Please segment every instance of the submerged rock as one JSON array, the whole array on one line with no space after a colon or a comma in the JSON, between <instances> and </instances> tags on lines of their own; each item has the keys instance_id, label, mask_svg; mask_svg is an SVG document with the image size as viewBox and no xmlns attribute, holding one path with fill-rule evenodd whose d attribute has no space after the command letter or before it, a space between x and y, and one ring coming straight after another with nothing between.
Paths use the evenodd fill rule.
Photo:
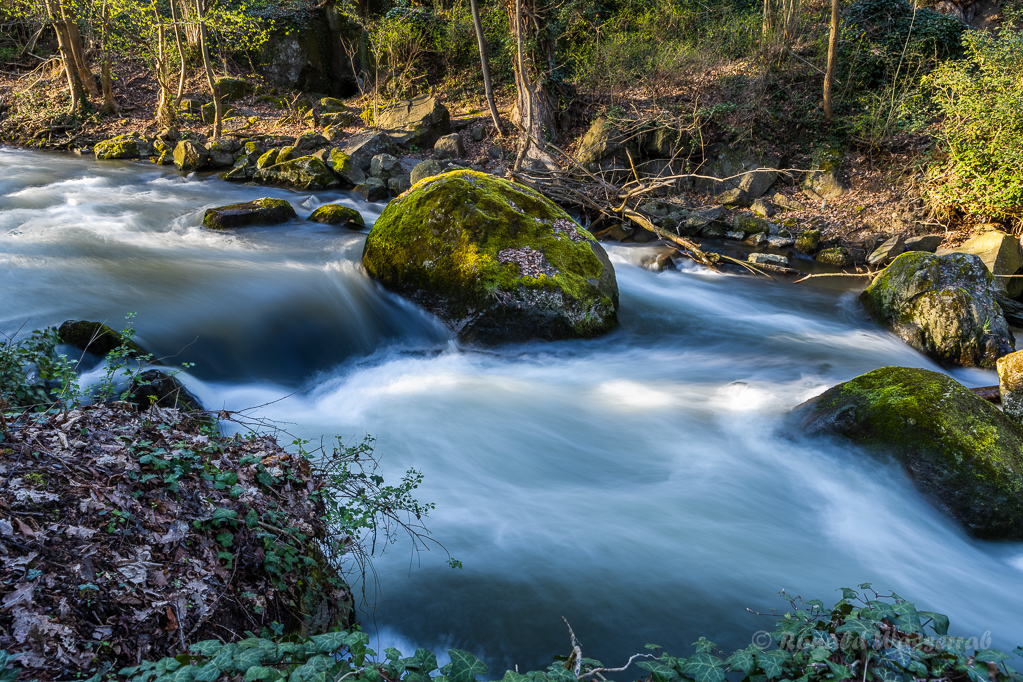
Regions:
<instances>
[{"instance_id":1,"label":"submerged rock","mask_svg":"<svg viewBox=\"0 0 1023 682\"><path fill-rule=\"evenodd\" d=\"M387 288L410 298L443 318L462 339L488 343L535 338L550 339L597 336L617 326L618 291L613 267L600 245L559 207L531 189L481 173L466 170L452 172L424 180L387 206L367 237L362 261L368 273Z\"/></svg>"},{"instance_id":2,"label":"submerged rock","mask_svg":"<svg viewBox=\"0 0 1023 682\"><path fill-rule=\"evenodd\" d=\"M97 355L105 355L116 348L123 345L136 353L145 354L144 350L136 343L103 323L83 320L67 320L61 324L58 330L58 338L60 342Z\"/></svg>"},{"instance_id":3,"label":"submerged rock","mask_svg":"<svg viewBox=\"0 0 1023 682\"><path fill-rule=\"evenodd\" d=\"M260 224L278 224L297 218L297 214L289 202L281 199L263 198L248 202L208 209L205 213L203 224L210 229L228 229Z\"/></svg>"},{"instance_id":4,"label":"submerged rock","mask_svg":"<svg viewBox=\"0 0 1023 682\"><path fill-rule=\"evenodd\" d=\"M209 158L209 151L203 146L192 140L181 140L175 147L173 153L174 164L177 169L182 171L189 172L201 169L207 165Z\"/></svg>"},{"instance_id":5,"label":"submerged rock","mask_svg":"<svg viewBox=\"0 0 1023 682\"><path fill-rule=\"evenodd\" d=\"M309 220L326 224L343 226L355 230L360 230L365 228L365 223L361 214L356 210L352 208L338 204L327 204L317 208L308 218Z\"/></svg>"},{"instance_id":6,"label":"submerged rock","mask_svg":"<svg viewBox=\"0 0 1023 682\"><path fill-rule=\"evenodd\" d=\"M914 483L976 537L987 539L1023 539L1023 429L992 405L944 374L921 369L883 367L834 387L797 408L795 414L808 434L832 434L893 457L903 465Z\"/></svg>"},{"instance_id":7,"label":"submerged rock","mask_svg":"<svg viewBox=\"0 0 1023 682\"><path fill-rule=\"evenodd\" d=\"M1001 309L995 298L990 274L978 256L954 253L939 257L926 252L908 252L899 256L863 293L861 299L870 313L914 348L947 365L994 367L997 359L1013 350L1014 342Z\"/></svg>"}]
</instances>

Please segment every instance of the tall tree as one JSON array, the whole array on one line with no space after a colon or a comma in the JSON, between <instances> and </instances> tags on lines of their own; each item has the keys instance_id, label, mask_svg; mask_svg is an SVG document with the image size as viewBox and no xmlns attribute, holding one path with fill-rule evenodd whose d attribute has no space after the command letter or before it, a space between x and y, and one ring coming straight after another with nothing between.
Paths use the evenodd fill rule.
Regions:
<instances>
[{"instance_id":1,"label":"tall tree","mask_svg":"<svg viewBox=\"0 0 1023 682\"><path fill-rule=\"evenodd\" d=\"M836 50L839 27L839 0L831 0L831 20L828 49L827 65L824 82L823 105L826 121L830 123L834 118L832 103L832 94L835 68L837 59Z\"/></svg>"},{"instance_id":2,"label":"tall tree","mask_svg":"<svg viewBox=\"0 0 1023 682\"><path fill-rule=\"evenodd\" d=\"M72 113L77 112L82 108L85 97L80 78L70 43L71 39L67 31L67 23L54 11L53 0L44 0L48 19L53 24L58 40L58 47L64 69L69 85L69 93L71 101L70 109Z\"/></svg>"},{"instance_id":3,"label":"tall tree","mask_svg":"<svg viewBox=\"0 0 1023 682\"><path fill-rule=\"evenodd\" d=\"M181 37L180 23L177 14L177 4L178 0L169 0L170 7L176 44L180 60L180 69L179 78L175 100L175 109L179 106L183 95L186 77L186 55Z\"/></svg>"},{"instance_id":4,"label":"tall tree","mask_svg":"<svg viewBox=\"0 0 1023 682\"><path fill-rule=\"evenodd\" d=\"M108 0L103 0L101 20L102 24L102 51L101 78L104 103L101 110L103 115L116 115L120 111L113 94L110 63L111 59L110 52L110 13Z\"/></svg>"},{"instance_id":5,"label":"tall tree","mask_svg":"<svg viewBox=\"0 0 1023 682\"><path fill-rule=\"evenodd\" d=\"M204 0L195 0L199 34L199 43L204 67L209 85L211 89L215 110L214 131L213 138L222 137L223 104L220 93L220 89L215 76L210 58L208 46L208 40L205 23L206 15Z\"/></svg>"},{"instance_id":6,"label":"tall tree","mask_svg":"<svg viewBox=\"0 0 1023 682\"><path fill-rule=\"evenodd\" d=\"M554 36L548 29L550 7L539 4L545 0L506 0L512 34L515 38L517 47L517 58L514 64L516 97L513 119L523 135L523 143L515 167L519 167L524 158L548 166L552 160L536 143L551 142L556 139L557 99L549 89L547 82L554 65Z\"/></svg>"},{"instance_id":7,"label":"tall tree","mask_svg":"<svg viewBox=\"0 0 1023 682\"><path fill-rule=\"evenodd\" d=\"M499 134L503 135L504 133L495 104L488 60L487 46L480 16L477 0L470 0L471 8L475 30L480 52L485 92L491 114L496 128Z\"/></svg>"}]
</instances>

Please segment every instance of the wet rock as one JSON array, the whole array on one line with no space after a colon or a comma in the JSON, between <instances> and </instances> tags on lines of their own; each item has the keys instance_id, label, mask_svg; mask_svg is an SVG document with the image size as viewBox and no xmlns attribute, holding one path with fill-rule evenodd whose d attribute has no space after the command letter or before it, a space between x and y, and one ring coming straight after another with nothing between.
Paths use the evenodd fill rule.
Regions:
<instances>
[{"instance_id":1,"label":"wet rock","mask_svg":"<svg viewBox=\"0 0 1023 682\"><path fill-rule=\"evenodd\" d=\"M284 199L264 198L248 202L208 209L204 216L204 225L209 229L221 230L263 224L277 224L298 218L292 205Z\"/></svg>"},{"instance_id":2,"label":"wet rock","mask_svg":"<svg viewBox=\"0 0 1023 682\"><path fill-rule=\"evenodd\" d=\"M787 266L789 262L787 257L779 254L761 253L751 253L747 258L748 262L756 264L762 264L782 266Z\"/></svg>"},{"instance_id":3,"label":"wet rock","mask_svg":"<svg viewBox=\"0 0 1023 682\"><path fill-rule=\"evenodd\" d=\"M748 235L742 242L755 247L761 247L766 246L768 242L768 238L766 234L761 232L756 232Z\"/></svg>"},{"instance_id":4,"label":"wet rock","mask_svg":"<svg viewBox=\"0 0 1023 682\"><path fill-rule=\"evenodd\" d=\"M818 248L822 237L820 230L812 229L805 231L796 238L795 249L800 252L811 256Z\"/></svg>"},{"instance_id":5,"label":"wet rock","mask_svg":"<svg viewBox=\"0 0 1023 682\"><path fill-rule=\"evenodd\" d=\"M889 262L902 253L906 251L905 243L902 236L897 235L888 239L870 254L867 258L867 263L873 265L881 264Z\"/></svg>"},{"instance_id":6,"label":"wet rock","mask_svg":"<svg viewBox=\"0 0 1023 682\"><path fill-rule=\"evenodd\" d=\"M175 377L159 370L152 369L141 373L134 377L127 390L126 401L135 405L142 411L154 406L182 410L186 412L200 412L205 411L200 401Z\"/></svg>"},{"instance_id":7,"label":"wet rock","mask_svg":"<svg viewBox=\"0 0 1023 682\"><path fill-rule=\"evenodd\" d=\"M946 365L994 368L998 358L1013 351L1014 340L995 297L990 275L980 258L974 255L955 253L939 257L925 252L907 252L898 257L862 294L861 299L869 312L911 346Z\"/></svg>"},{"instance_id":8,"label":"wet rock","mask_svg":"<svg viewBox=\"0 0 1023 682\"><path fill-rule=\"evenodd\" d=\"M1014 352L997 359L996 365L999 381L999 391L1001 398L1001 403L1004 413L1023 424L1023 352Z\"/></svg>"},{"instance_id":9,"label":"wet rock","mask_svg":"<svg viewBox=\"0 0 1023 682\"><path fill-rule=\"evenodd\" d=\"M183 140L178 142L174 149L173 156L175 166L179 171L190 172L202 169L207 165L209 158L209 154L208 150L197 142L192 140Z\"/></svg>"},{"instance_id":10,"label":"wet rock","mask_svg":"<svg viewBox=\"0 0 1023 682\"><path fill-rule=\"evenodd\" d=\"M767 241L769 246L780 249L792 247L795 243L795 239L788 237L774 236L776 237L769 237Z\"/></svg>"},{"instance_id":11,"label":"wet rock","mask_svg":"<svg viewBox=\"0 0 1023 682\"><path fill-rule=\"evenodd\" d=\"M398 140L403 145L414 144L421 148L431 148L439 137L450 134L450 116L446 107L435 96L423 95L412 99L399 102L382 111L375 122L382 129L400 132Z\"/></svg>"},{"instance_id":12,"label":"wet rock","mask_svg":"<svg viewBox=\"0 0 1023 682\"><path fill-rule=\"evenodd\" d=\"M439 159L454 158L462 158L466 155L464 145L459 134L453 132L453 134L441 136L433 146L435 158Z\"/></svg>"},{"instance_id":13,"label":"wet rock","mask_svg":"<svg viewBox=\"0 0 1023 682\"><path fill-rule=\"evenodd\" d=\"M746 233L740 230L738 231L730 231L725 233L725 238L730 240L741 241L746 238Z\"/></svg>"},{"instance_id":14,"label":"wet rock","mask_svg":"<svg viewBox=\"0 0 1023 682\"><path fill-rule=\"evenodd\" d=\"M807 433L841 437L899 462L917 487L976 537L992 540L1023 539L1023 429L992 405L944 374L921 369L883 367L836 386L797 408L793 414Z\"/></svg>"},{"instance_id":15,"label":"wet rock","mask_svg":"<svg viewBox=\"0 0 1023 682\"><path fill-rule=\"evenodd\" d=\"M93 321L77 320L69 320L62 323L58 329L57 335L60 342L96 355L103 356L122 345L141 355L147 354L143 348L133 341L105 324Z\"/></svg>"},{"instance_id":16,"label":"wet rock","mask_svg":"<svg viewBox=\"0 0 1023 682\"><path fill-rule=\"evenodd\" d=\"M308 220L327 224L340 226L355 230L360 230L365 228L365 223L361 214L356 210L352 208L338 204L327 204L317 208L309 217Z\"/></svg>"},{"instance_id":17,"label":"wet rock","mask_svg":"<svg viewBox=\"0 0 1023 682\"><path fill-rule=\"evenodd\" d=\"M815 256L815 260L823 264L838 267L844 267L850 265L852 261L852 257L847 248L839 246L820 250Z\"/></svg>"},{"instance_id":18,"label":"wet rock","mask_svg":"<svg viewBox=\"0 0 1023 682\"><path fill-rule=\"evenodd\" d=\"M366 179L366 175L352 157L338 149L332 149L326 164L342 182L346 186L350 187L364 183Z\"/></svg>"},{"instance_id":19,"label":"wet rock","mask_svg":"<svg viewBox=\"0 0 1023 682\"><path fill-rule=\"evenodd\" d=\"M600 245L559 207L531 189L481 173L461 169L420 183L407 193L389 203L367 237L362 261L369 275L389 289L416 301L444 319L462 339L489 343L539 338L549 339L598 336L617 326L617 286L612 265Z\"/></svg>"}]
</instances>

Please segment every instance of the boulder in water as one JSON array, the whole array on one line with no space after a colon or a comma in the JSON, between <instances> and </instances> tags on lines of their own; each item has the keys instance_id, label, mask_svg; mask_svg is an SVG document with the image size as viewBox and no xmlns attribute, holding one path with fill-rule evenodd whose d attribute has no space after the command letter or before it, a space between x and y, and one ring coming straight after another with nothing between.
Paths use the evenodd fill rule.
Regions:
<instances>
[{"instance_id":1,"label":"boulder in water","mask_svg":"<svg viewBox=\"0 0 1023 682\"><path fill-rule=\"evenodd\" d=\"M219 230L263 224L278 224L297 218L297 214L289 202L281 199L263 198L248 202L208 209L205 213L203 222L206 228Z\"/></svg>"},{"instance_id":2,"label":"boulder in water","mask_svg":"<svg viewBox=\"0 0 1023 682\"><path fill-rule=\"evenodd\" d=\"M204 408L198 399L186 389L182 383L175 377L159 370L147 370L134 377L128 387L126 401L135 405L142 410L155 406L163 408L179 409L188 412L202 412Z\"/></svg>"},{"instance_id":3,"label":"boulder in water","mask_svg":"<svg viewBox=\"0 0 1023 682\"><path fill-rule=\"evenodd\" d=\"M192 140L183 140L178 142L174 149L173 156L175 166L178 170L189 172L201 169L207 165L209 158L209 151L203 146Z\"/></svg>"},{"instance_id":4,"label":"boulder in water","mask_svg":"<svg viewBox=\"0 0 1023 682\"><path fill-rule=\"evenodd\" d=\"M946 365L994 367L998 358L1013 351L1014 341L993 290L990 274L978 256L955 253L939 256L924 252L908 252L899 256L865 290L861 298L869 312L913 347Z\"/></svg>"},{"instance_id":5,"label":"boulder in water","mask_svg":"<svg viewBox=\"0 0 1023 682\"><path fill-rule=\"evenodd\" d=\"M140 157L139 135L135 133L121 135L96 143L94 150L95 158L102 160L125 159L134 159Z\"/></svg>"},{"instance_id":6,"label":"boulder in water","mask_svg":"<svg viewBox=\"0 0 1023 682\"><path fill-rule=\"evenodd\" d=\"M327 204L317 208L308 218L309 220L326 224L342 226L355 230L360 230L365 228L365 223L361 214L356 210L352 208L338 204Z\"/></svg>"},{"instance_id":7,"label":"boulder in water","mask_svg":"<svg viewBox=\"0 0 1023 682\"><path fill-rule=\"evenodd\" d=\"M1023 269L1023 255L1018 238L1000 231L992 230L976 235L963 244L947 251L938 251L939 255L952 252L972 254L978 255L990 272L994 275L993 286L998 294L1014 299L1023 293L1023 278L1007 277L997 277L1003 275L1018 275Z\"/></svg>"},{"instance_id":8,"label":"boulder in water","mask_svg":"<svg viewBox=\"0 0 1023 682\"><path fill-rule=\"evenodd\" d=\"M138 344L103 323L84 320L69 320L62 323L58 329L58 338L60 342L90 353L103 356L122 345L139 354L147 353Z\"/></svg>"},{"instance_id":9,"label":"boulder in water","mask_svg":"<svg viewBox=\"0 0 1023 682\"><path fill-rule=\"evenodd\" d=\"M1023 428L989 403L944 374L921 369L883 367L838 385L794 410L806 433L835 435L897 459L903 465L914 483L977 538L994 539L1023 539Z\"/></svg>"},{"instance_id":10,"label":"boulder in water","mask_svg":"<svg viewBox=\"0 0 1023 682\"><path fill-rule=\"evenodd\" d=\"M612 265L598 242L555 204L529 188L479 172L461 170L423 180L386 207L367 237L362 261L369 275L389 289L412 299L443 318L462 339L490 343L534 338L551 339L598 336L617 326L618 290Z\"/></svg>"}]
</instances>

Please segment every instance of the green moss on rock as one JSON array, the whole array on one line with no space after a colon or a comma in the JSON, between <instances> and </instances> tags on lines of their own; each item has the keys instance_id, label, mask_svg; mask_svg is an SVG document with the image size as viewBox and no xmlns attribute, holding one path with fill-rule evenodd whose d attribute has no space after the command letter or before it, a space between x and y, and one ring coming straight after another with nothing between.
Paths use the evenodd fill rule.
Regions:
<instances>
[{"instance_id":1,"label":"green moss on rock","mask_svg":"<svg viewBox=\"0 0 1023 682\"><path fill-rule=\"evenodd\" d=\"M307 190L314 189L323 189L335 186L339 183L335 176L320 159L313 156L305 156L287 160L257 170L253 178L262 182L280 184ZM280 153L283 157L284 150Z\"/></svg>"},{"instance_id":2,"label":"green moss on rock","mask_svg":"<svg viewBox=\"0 0 1023 682\"><path fill-rule=\"evenodd\" d=\"M531 189L486 174L465 170L424 179L386 207L367 237L362 261L368 273L389 289L414 300L446 320L462 339L488 343L533 338L549 339L597 336L617 326L618 290L612 265L600 245L559 207Z\"/></svg>"},{"instance_id":3,"label":"green moss on rock","mask_svg":"<svg viewBox=\"0 0 1023 682\"><path fill-rule=\"evenodd\" d=\"M795 413L808 433L837 435L878 452L891 455L903 464L915 484L975 536L987 539L1023 539L1023 429L992 405L944 374L921 369L883 367L832 388L796 409Z\"/></svg>"},{"instance_id":4,"label":"green moss on rock","mask_svg":"<svg viewBox=\"0 0 1023 682\"><path fill-rule=\"evenodd\" d=\"M1014 340L993 291L990 274L978 256L968 254L952 253L940 257L930 253L915 251L899 255L863 293L861 299L869 312L913 347L945 365L994 367L998 358L1013 351Z\"/></svg>"},{"instance_id":5,"label":"green moss on rock","mask_svg":"<svg viewBox=\"0 0 1023 682\"><path fill-rule=\"evenodd\" d=\"M119 346L124 345L139 354L145 354L144 350L136 343L125 337L105 324L99 322L83 320L69 320L62 323L58 329L58 337L60 342L97 355L105 355Z\"/></svg>"},{"instance_id":6,"label":"green moss on rock","mask_svg":"<svg viewBox=\"0 0 1023 682\"><path fill-rule=\"evenodd\" d=\"M833 247L819 251L815 258L819 262L826 265L830 265L836 267L844 267L849 265L852 261L851 253L844 247Z\"/></svg>"},{"instance_id":7,"label":"green moss on rock","mask_svg":"<svg viewBox=\"0 0 1023 682\"><path fill-rule=\"evenodd\" d=\"M254 201L208 209L204 216L204 226L210 229L228 229L259 224L278 224L297 218L297 214L289 202L281 199L263 198Z\"/></svg>"},{"instance_id":8,"label":"green moss on rock","mask_svg":"<svg viewBox=\"0 0 1023 682\"><path fill-rule=\"evenodd\" d=\"M356 210L349 207L338 204L327 204L317 208L309 217L309 220L332 225L338 225L346 227L350 229L359 230L365 228L365 223L361 214Z\"/></svg>"},{"instance_id":9,"label":"green moss on rock","mask_svg":"<svg viewBox=\"0 0 1023 682\"><path fill-rule=\"evenodd\" d=\"M132 159L140 157L139 142L137 136L133 134L119 135L109 139L100 142L95 145L94 150L95 158L102 160L125 159Z\"/></svg>"}]
</instances>

